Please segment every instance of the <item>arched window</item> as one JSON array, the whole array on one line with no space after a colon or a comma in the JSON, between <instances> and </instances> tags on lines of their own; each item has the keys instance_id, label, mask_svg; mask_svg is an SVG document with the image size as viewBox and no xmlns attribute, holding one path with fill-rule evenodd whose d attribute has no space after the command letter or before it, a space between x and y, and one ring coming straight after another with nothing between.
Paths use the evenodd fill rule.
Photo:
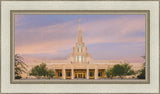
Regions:
<instances>
[{"instance_id":1,"label":"arched window","mask_svg":"<svg viewBox=\"0 0 160 94\"><path fill-rule=\"evenodd\" d=\"M81 45L79 45L79 53L81 53Z\"/></svg>"},{"instance_id":2,"label":"arched window","mask_svg":"<svg viewBox=\"0 0 160 94\"><path fill-rule=\"evenodd\" d=\"M77 63L77 57L76 55L75 60Z\"/></svg>"},{"instance_id":3,"label":"arched window","mask_svg":"<svg viewBox=\"0 0 160 94\"><path fill-rule=\"evenodd\" d=\"M83 56L83 62L85 62L85 56Z\"/></svg>"},{"instance_id":4,"label":"arched window","mask_svg":"<svg viewBox=\"0 0 160 94\"><path fill-rule=\"evenodd\" d=\"M79 62L81 62L81 56L79 56Z\"/></svg>"}]
</instances>

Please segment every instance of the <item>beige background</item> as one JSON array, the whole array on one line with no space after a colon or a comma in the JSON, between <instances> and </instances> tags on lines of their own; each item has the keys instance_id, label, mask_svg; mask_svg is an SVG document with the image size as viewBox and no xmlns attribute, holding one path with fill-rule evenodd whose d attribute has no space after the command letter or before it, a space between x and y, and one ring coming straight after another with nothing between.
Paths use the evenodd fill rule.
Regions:
<instances>
[{"instance_id":1,"label":"beige background","mask_svg":"<svg viewBox=\"0 0 160 94\"><path fill-rule=\"evenodd\" d=\"M115 1L87 1L83 2L77 1L11 1L2 1L2 17L1 15L2 23L1 22L2 26L1 32L2 30L1 36L2 34L1 41L2 39L1 60L2 64L1 65L1 80L2 80L1 84L2 92L5 93L9 92L16 93L20 92L23 93L25 92L30 93L77 93L75 92L84 93L126 93L130 92L135 93L148 93L146 92L158 93L159 89L159 36L159 31L158 29L159 25L158 20L159 22L158 16L159 18L159 8L158 6L159 2L157 1ZM10 10L150 10L150 24L151 28L150 29L150 56L150 84L10 84L10 24Z\"/></svg>"}]
</instances>

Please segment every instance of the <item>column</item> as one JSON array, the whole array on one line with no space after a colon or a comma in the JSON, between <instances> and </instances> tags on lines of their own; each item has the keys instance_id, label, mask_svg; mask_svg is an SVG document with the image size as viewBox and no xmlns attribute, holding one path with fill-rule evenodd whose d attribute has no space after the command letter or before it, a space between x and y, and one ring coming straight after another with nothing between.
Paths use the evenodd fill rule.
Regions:
<instances>
[{"instance_id":1,"label":"column","mask_svg":"<svg viewBox=\"0 0 160 94\"><path fill-rule=\"evenodd\" d=\"M98 79L98 70L96 65L95 68L95 79Z\"/></svg>"},{"instance_id":2,"label":"column","mask_svg":"<svg viewBox=\"0 0 160 94\"><path fill-rule=\"evenodd\" d=\"M66 79L65 75L66 76L65 70L65 66L63 66L63 70L61 71L63 71L62 76L63 74L63 79Z\"/></svg>"},{"instance_id":3,"label":"column","mask_svg":"<svg viewBox=\"0 0 160 94\"><path fill-rule=\"evenodd\" d=\"M89 67L87 65L87 79L89 79Z\"/></svg>"},{"instance_id":4,"label":"column","mask_svg":"<svg viewBox=\"0 0 160 94\"><path fill-rule=\"evenodd\" d=\"M71 72L71 79L74 79L74 69L72 67Z\"/></svg>"}]
</instances>

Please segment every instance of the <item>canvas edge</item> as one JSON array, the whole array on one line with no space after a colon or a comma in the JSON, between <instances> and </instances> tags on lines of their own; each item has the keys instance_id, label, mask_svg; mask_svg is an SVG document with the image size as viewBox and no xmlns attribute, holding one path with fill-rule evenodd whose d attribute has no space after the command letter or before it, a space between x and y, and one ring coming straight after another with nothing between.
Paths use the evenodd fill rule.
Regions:
<instances>
[{"instance_id":1,"label":"canvas edge","mask_svg":"<svg viewBox=\"0 0 160 94\"><path fill-rule=\"evenodd\" d=\"M11 44L10 48L11 52L10 57L11 55L11 60L10 64L11 64L10 68L11 78L11 83L14 84L149 84L150 80L149 73L149 69L148 69L150 66L149 61L149 51L150 53L149 46L150 48L149 42L150 38L148 37L150 36L149 29L149 18L150 11L148 10L117 10L119 11L111 10L93 10L95 11L87 10L88 11L84 10L69 10L65 11L61 10L52 10L54 11L48 10L11 10L10 13L10 22L11 24L10 29L11 33L10 38ZM14 77L14 70L13 66L14 58L14 39L15 39L14 36L14 15L16 15L17 14L63 14L75 14L73 15L80 14L99 14L121 14L129 14L145 15L146 17L145 16L146 25L145 29L147 33L146 34L146 39L149 41L146 41L146 55L147 59L146 60L146 79L144 80L114 80L114 82L110 80L75 80L77 81L73 80L36 80L38 81L32 80L15 80Z\"/></svg>"}]
</instances>

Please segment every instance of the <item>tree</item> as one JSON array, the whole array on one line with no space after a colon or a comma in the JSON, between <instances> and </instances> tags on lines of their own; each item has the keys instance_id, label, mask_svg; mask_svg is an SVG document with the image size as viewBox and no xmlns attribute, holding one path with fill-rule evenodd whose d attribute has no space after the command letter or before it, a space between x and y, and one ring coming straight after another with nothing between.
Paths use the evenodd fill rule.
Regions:
<instances>
[{"instance_id":1,"label":"tree","mask_svg":"<svg viewBox=\"0 0 160 94\"><path fill-rule=\"evenodd\" d=\"M116 76L120 76L121 80L122 78L122 76L131 75L135 74L134 70L131 69L131 66L125 63L126 64L118 65L120 64L114 65L113 70L113 75Z\"/></svg>"},{"instance_id":2,"label":"tree","mask_svg":"<svg viewBox=\"0 0 160 94\"><path fill-rule=\"evenodd\" d=\"M37 76L46 76L47 75L47 71L46 64L42 63L43 64L38 65L31 69L31 71L30 75Z\"/></svg>"},{"instance_id":3,"label":"tree","mask_svg":"<svg viewBox=\"0 0 160 94\"><path fill-rule=\"evenodd\" d=\"M106 74L107 78L111 78L112 80L113 77L112 68L110 68L106 70Z\"/></svg>"},{"instance_id":4,"label":"tree","mask_svg":"<svg viewBox=\"0 0 160 94\"><path fill-rule=\"evenodd\" d=\"M131 66L125 63L125 64L122 65L122 66L124 69L124 74L122 75L132 75L136 73L131 69Z\"/></svg>"},{"instance_id":5,"label":"tree","mask_svg":"<svg viewBox=\"0 0 160 94\"><path fill-rule=\"evenodd\" d=\"M50 69L47 71L47 77L49 78L53 78L54 74L55 76L54 70Z\"/></svg>"},{"instance_id":6,"label":"tree","mask_svg":"<svg viewBox=\"0 0 160 94\"><path fill-rule=\"evenodd\" d=\"M123 66L118 64L116 66L115 64L112 70L113 75L116 76L120 76L121 79L123 74L124 76L124 71L125 71Z\"/></svg>"},{"instance_id":7,"label":"tree","mask_svg":"<svg viewBox=\"0 0 160 94\"><path fill-rule=\"evenodd\" d=\"M140 70L139 71L140 74L136 77L139 79L145 79L145 67L144 67Z\"/></svg>"},{"instance_id":8,"label":"tree","mask_svg":"<svg viewBox=\"0 0 160 94\"><path fill-rule=\"evenodd\" d=\"M130 67L129 65L125 63L126 64L119 65L121 64L114 65L113 68L111 68L106 71L106 75L108 78L112 78L114 76L119 76L122 80L122 76L131 75L135 74L134 70L131 69L131 65Z\"/></svg>"},{"instance_id":9,"label":"tree","mask_svg":"<svg viewBox=\"0 0 160 94\"><path fill-rule=\"evenodd\" d=\"M145 69L144 67L141 71L140 69L140 74L136 77L140 79L145 79Z\"/></svg>"},{"instance_id":10,"label":"tree","mask_svg":"<svg viewBox=\"0 0 160 94\"><path fill-rule=\"evenodd\" d=\"M29 75L40 77L38 76L42 77L43 75L45 78L45 76L49 78L53 78L54 74L55 75L53 70L51 69L47 69L46 64L42 63L42 64L36 66L31 69L31 71Z\"/></svg>"},{"instance_id":11,"label":"tree","mask_svg":"<svg viewBox=\"0 0 160 94\"><path fill-rule=\"evenodd\" d=\"M27 69L26 68L27 66L24 62L24 58L18 54L15 54L15 79L20 79L21 78L21 74L24 73L26 73Z\"/></svg>"},{"instance_id":12,"label":"tree","mask_svg":"<svg viewBox=\"0 0 160 94\"><path fill-rule=\"evenodd\" d=\"M145 67L143 67L140 71L139 69L140 74L136 77L140 79L145 79ZM145 59L145 56L142 56L143 59ZM144 64L143 66L145 66L145 61Z\"/></svg>"}]
</instances>

